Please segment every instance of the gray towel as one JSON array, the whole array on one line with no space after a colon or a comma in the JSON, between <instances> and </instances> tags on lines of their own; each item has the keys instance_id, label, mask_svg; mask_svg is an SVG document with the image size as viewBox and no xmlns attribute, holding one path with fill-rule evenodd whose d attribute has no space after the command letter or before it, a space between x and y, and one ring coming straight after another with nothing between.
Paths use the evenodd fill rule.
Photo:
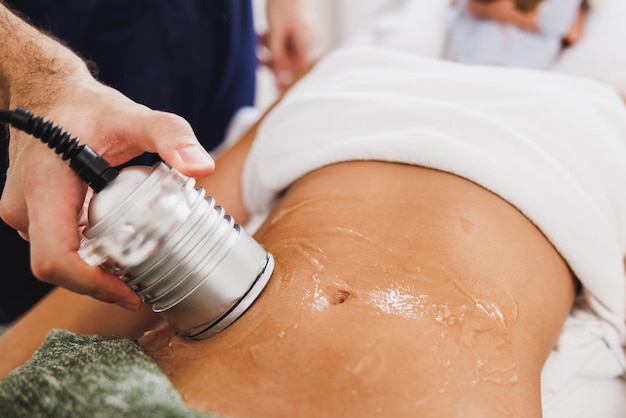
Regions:
<instances>
[{"instance_id":1,"label":"gray towel","mask_svg":"<svg viewBox=\"0 0 626 418\"><path fill-rule=\"evenodd\" d=\"M20 418L53 417L83 417L96 418L103 417L128 418L147 417L153 418L168 417L217 417L197 412L188 407L152 358L136 343L128 339L117 337L86 336L59 330L53 330L37 353L25 364L0 381L0 417Z\"/></svg>"}]
</instances>

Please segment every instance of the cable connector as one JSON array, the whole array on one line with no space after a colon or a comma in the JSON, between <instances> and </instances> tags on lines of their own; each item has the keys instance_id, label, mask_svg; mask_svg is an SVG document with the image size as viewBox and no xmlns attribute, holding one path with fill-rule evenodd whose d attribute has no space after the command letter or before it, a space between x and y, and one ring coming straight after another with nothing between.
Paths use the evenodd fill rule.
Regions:
<instances>
[{"instance_id":1,"label":"cable connector","mask_svg":"<svg viewBox=\"0 0 626 418\"><path fill-rule=\"evenodd\" d=\"M62 154L62 160L70 160L70 166L96 193L102 190L120 173L114 168L101 156L94 151L87 145L78 145L79 138L71 138L71 131L64 131L60 125L54 125L52 121L44 121L42 116L35 117L32 112L24 108L19 107L12 111L0 110L0 122L8 123L13 127L40 139L58 154Z\"/></svg>"}]
</instances>

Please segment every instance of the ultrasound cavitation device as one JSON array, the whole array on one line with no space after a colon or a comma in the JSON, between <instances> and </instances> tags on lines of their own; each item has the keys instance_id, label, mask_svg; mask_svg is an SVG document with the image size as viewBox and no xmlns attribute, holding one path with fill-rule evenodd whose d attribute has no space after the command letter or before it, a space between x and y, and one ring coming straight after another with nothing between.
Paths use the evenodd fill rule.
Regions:
<instances>
[{"instance_id":1,"label":"ultrasound cavitation device","mask_svg":"<svg viewBox=\"0 0 626 418\"><path fill-rule=\"evenodd\" d=\"M151 166L132 166L119 170L110 166L108 162L86 145L78 145L79 138L71 138L71 133L22 107L11 111L0 110L0 122L6 123L39 139L55 151L95 191L88 208L88 226L84 229L79 254L89 265L97 265L122 279L148 304L183 337L191 339L205 339L223 330L239 318L260 294L269 280L274 267L274 258L239 225L201 188L195 186L195 181L162 163Z\"/></svg>"}]
</instances>

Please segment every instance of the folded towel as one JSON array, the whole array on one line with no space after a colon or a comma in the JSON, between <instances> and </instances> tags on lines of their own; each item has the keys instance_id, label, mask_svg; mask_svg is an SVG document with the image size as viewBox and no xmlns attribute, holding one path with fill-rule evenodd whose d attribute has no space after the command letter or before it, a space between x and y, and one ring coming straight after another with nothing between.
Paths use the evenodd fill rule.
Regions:
<instances>
[{"instance_id":1,"label":"folded towel","mask_svg":"<svg viewBox=\"0 0 626 418\"><path fill-rule=\"evenodd\" d=\"M63 331L53 330L37 353L25 364L0 381L0 417L15 418L58 417L98 417L135 418L139 417L164 418L209 418L218 416L203 414L191 409L185 404L168 379L151 358L134 342L125 338L88 336L83 336Z\"/></svg>"}]
</instances>

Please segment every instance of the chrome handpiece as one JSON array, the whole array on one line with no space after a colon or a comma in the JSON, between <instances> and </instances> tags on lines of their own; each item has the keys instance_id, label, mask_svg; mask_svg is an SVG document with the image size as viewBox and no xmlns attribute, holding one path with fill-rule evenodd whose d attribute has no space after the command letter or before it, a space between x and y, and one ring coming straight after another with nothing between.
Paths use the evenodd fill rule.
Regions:
<instances>
[{"instance_id":1,"label":"chrome handpiece","mask_svg":"<svg viewBox=\"0 0 626 418\"><path fill-rule=\"evenodd\" d=\"M120 277L133 289L182 336L194 339L204 339L221 331L238 319L260 294L271 276L274 265L273 257L239 225L218 206L212 197L205 198L203 189L195 187L195 181L159 162L152 167L134 166L123 169L115 179L93 197L89 207L88 224L78 253L87 263L99 266Z\"/></svg>"}]
</instances>

